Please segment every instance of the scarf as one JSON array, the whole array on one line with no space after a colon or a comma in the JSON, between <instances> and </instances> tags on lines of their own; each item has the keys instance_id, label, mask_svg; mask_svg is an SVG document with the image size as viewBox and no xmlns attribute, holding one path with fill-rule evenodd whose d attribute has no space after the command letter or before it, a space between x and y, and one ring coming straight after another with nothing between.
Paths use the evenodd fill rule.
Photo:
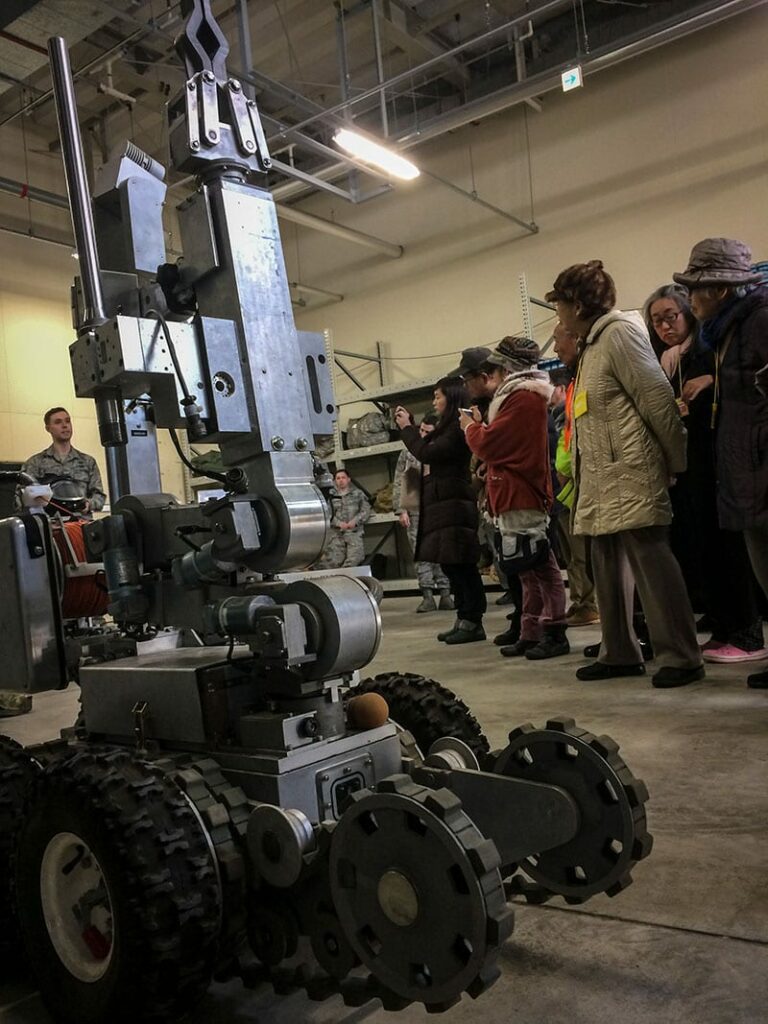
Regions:
<instances>
[{"instance_id":1,"label":"scarf","mask_svg":"<svg viewBox=\"0 0 768 1024\"><path fill-rule=\"evenodd\" d=\"M507 376L496 391L490 403L488 411L488 423L493 422L506 398L514 391L520 389L532 390L540 394L548 404L554 389L549 380L548 374L544 371L532 369L512 373Z\"/></svg>"},{"instance_id":2,"label":"scarf","mask_svg":"<svg viewBox=\"0 0 768 1024\"><path fill-rule=\"evenodd\" d=\"M680 345L667 348L662 352L660 360L663 369L668 379L672 380L673 376L677 373L683 357L691 348L693 343L693 337L689 335L687 339Z\"/></svg>"},{"instance_id":3,"label":"scarf","mask_svg":"<svg viewBox=\"0 0 768 1024\"><path fill-rule=\"evenodd\" d=\"M711 350L716 350L723 333L723 329L736 304L741 301L737 296L728 302L714 317L701 323L700 336L705 347Z\"/></svg>"}]
</instances>

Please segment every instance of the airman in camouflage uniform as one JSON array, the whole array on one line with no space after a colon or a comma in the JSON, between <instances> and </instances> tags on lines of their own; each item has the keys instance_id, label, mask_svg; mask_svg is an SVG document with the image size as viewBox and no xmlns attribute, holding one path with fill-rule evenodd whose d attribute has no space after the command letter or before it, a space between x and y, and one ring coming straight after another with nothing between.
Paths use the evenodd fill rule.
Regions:
<instances>
[{"instance_id":1,"label":"airman in camouflage uniform","mask_svg":"<svg viewBox=\"0 0 768 1024\"><path fill-rule=\"evenodd\" d=\"M318 568L340 568L360 565L364 561L363 526L371 514L371 506L365 494L358 488L352 484L349 476L345 470L337 470L334 476L335 486L329 493L328 498L331 510L331 527L329 541L320 561Z\"/></svg>"},{"instance_id":2,"label":"airman in camouflage uniform","mask_svg":"<svg viewBox=\"0 0 768 1024\"><path fill-rule=\"evenodd\" d=\"M74 448L71 443L72 431L71 419L68 412L61 407L47 411L44 418L45 428L51 435L54 442L46 449L32 456L25 462L22 469L40 483L44 482L49 483L56 478L67 479L82 487L83 496L87 499L90 511L99 511L107 500L97 463L93 457Z\"/></svg>"},{"instance_id":3,"label":"airman in camouflage uniform","mask_svg":"<svg viewBox=\"0 0 768 1024\"><path fill-rule=\"evenodd\" d=\"M34 455L25 462L22 469L38 482L50 483L57 478L70 480L81 488L83 496L88 500L88 511L99 511L103 506L106 499L98 467L93 457L73 448L71 444L72 426L70 415L65 409L58 407L46 411L44 418L45 428L52 437L52 444L45 450ZM32 699L29 695L0 689L0 718L28 713L32 708ZM20 489L17 493L17 506L21 509Z\"/></svg>"}]
</instances>

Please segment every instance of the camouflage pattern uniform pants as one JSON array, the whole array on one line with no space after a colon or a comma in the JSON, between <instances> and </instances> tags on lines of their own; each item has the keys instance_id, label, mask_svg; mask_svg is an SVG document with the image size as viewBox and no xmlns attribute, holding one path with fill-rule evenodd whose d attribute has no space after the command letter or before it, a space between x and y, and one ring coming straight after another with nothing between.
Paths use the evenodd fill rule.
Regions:
<instances>
[{"instance_id":1,"label":"camouflage pattern uniform pants","mask_svg":"<svg viewBox=\"0 0 768 1024\"><path fill-rule=\"evenodd\" d=\"M318 565L318 568L336 568L357 566L363 564L364 558L363 530L343 530L332 528L327 546Z\"/></svg>"},{"instance_id":2,"label":"camouflage pattern uniform pants","mask_svg":"<svg viewBox=\"0 0 768 1024\"><path fill-rule=\"evenodd\" d=\"M425 589L450 592L450 584L439 564L421 561L416 561L415 566L420 589ZM407 529L407 535L411 550L415 553L420 513L409 513L409 525Z\"/></svg>"}]
</instances>

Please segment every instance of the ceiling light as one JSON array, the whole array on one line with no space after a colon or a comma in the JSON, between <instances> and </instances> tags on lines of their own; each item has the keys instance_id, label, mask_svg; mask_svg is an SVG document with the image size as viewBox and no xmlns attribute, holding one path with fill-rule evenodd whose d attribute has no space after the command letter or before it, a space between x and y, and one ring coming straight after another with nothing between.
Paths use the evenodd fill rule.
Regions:
<instances>
[{"instance_id":1,"label":"ceiling light","mask_svg":"<svg viewBox=\"0 0 768 1024\"><path fill-rule=\"evenodd\" d=\"M411 180L419 176L420 172L415 165L401 156L358 132L343 128L334 135L334 142L341 148L355 156L387 172L400 179Z\"/></svg>"}]
</instances>

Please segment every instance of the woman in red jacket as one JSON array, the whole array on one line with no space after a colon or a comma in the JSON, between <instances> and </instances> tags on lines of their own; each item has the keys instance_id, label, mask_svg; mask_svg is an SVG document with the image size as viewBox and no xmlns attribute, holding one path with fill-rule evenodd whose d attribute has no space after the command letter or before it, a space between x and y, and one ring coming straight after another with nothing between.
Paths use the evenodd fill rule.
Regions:
<instances>
[{"instance_id":1,"label":"woman in red jacket","mask_svg":"<svg viewBox=\"0 0 768 1024\"><path fill-rule=\"evenodd\" d=\"M547 529L553 498L547 427L548 404L553 389L547 374L536 369L540 354L538 346L530 339L509 336L503 339L489 357L488 391L491 398L487 426L463 412L459 418L469 449L487 464L486 484L489 508L501 537L503 561L513 566L516 559L526 567L519 574L523 590L523 603L520 641L502 650L505 656L524 656L530 660L539 660L569 653L565 617L565 592L561 572L547 539Z\"/></svg>"}]
</instances>

